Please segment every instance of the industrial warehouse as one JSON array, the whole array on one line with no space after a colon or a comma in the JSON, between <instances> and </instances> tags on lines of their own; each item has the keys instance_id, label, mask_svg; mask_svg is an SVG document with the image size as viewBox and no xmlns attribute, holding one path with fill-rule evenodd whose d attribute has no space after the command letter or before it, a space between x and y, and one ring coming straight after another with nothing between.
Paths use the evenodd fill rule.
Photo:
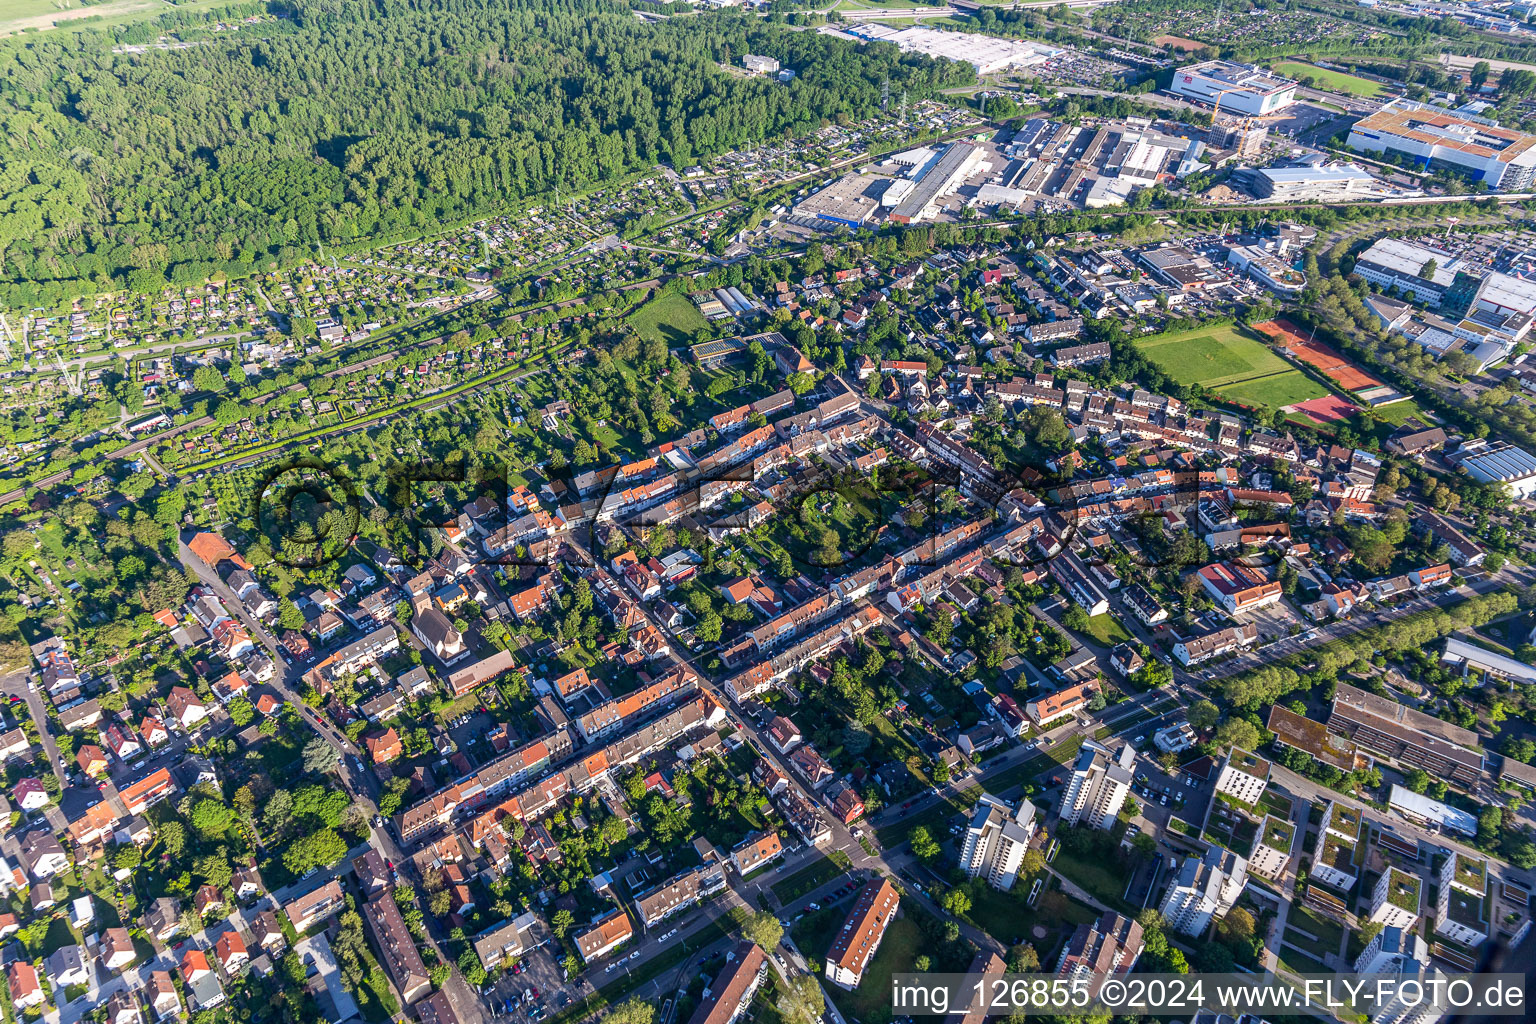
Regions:
<instances>
[{"instance_id":1,"label":"industrial warehouse","mask_svg":"<svg viewBox=\"0 0 1536 1024\"><path fill-rule=\"evenodd\" d=\"M1206 145L1188 125L1137 118L1108 121L1096 126L1079 126L1034 117L1019 127L1008 141L955 141L945 146L921 147L896 154L880 163L840 177L794 206L791 222L828 231L843 227L856 229L884 221L913 224L953 219L967 206L1025 211L1107 207L1125 204L1136 190L1210 168L1200 160Z\"/></svg>"},{"instance_id":2,"label":"industrial warehouse","mask_svg":"<svg viewBox=\"0 0 1536 1024\"><path fill-rule=\"evenodd\" d=\"M1061 50L1035 43L960 32L949 32L920 27L901 28L875 23L867 23L848 28L848 34L861 40L891 42L902 50L971 64L979 76L1007 70L1032 67L1060 54Z\"/></svg>"}]
</instances>

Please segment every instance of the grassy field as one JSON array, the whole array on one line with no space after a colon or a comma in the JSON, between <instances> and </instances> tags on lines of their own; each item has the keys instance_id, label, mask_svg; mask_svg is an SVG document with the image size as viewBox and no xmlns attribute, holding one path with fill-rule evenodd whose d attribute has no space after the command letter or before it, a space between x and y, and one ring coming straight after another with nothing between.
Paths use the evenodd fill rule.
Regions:
<instances>
[{"instance_id":1,"label":"grassy field","mask_svg":"<svg viewBox=\"0 0 1536 1024\"><path fill-rule=\"evenodd\" d=\"M1233 326L1153 337L1139 343L1139 347L1152 361L1180 383L1208 387L1231 400L1250 407L1275 409L1326 395L1328 391L1302 373L1265 343L1239 327Z\"/></svg>"},{"instance_id":2,"label":"grassy field","mask_svg":"<svg viewBox=\"0 0 1536 1024\"><path fill-rule=\"evenodd\" d=\"M1090 617L1087 633L1103 646L1111 647L1131 640L1131 635L1117 618L1110 613Z\"/></svg>"},{"instance_id":3,"label":"grassy field","mask_svg":"<svg viewBox=\"0 0 1536 1024\"><path fill-rule=\"evenodd\" d=\"M1321 87L1331 91L1366 98L1375 98L1385 91L1383 86L1379 83L1352 75L1296 61L1281 61L1273 65L1274 70L1293 79L1310 75Z\"/></svg>"},{"instance_id":4,"label":"grassy field","mask_svg":"<svg viewBox=\"0 0 1536 1024\"><path fill-rule=\"evenodd\" d=\"M846 871L846 863L840 864L828 857L820 857L813 862L773 885L774 895L783 903L788 903L810 892Z\"/></svg>"},{"instance_id":5,"label":"grassy field","mask_svg":"<svg viewBox=\"0 0 1536 1024\"><path fill-rule=\"evenodd\" d=\"M826 988L846 1015L868 1024L877 1024L893 1020L891 988L891 974L912 971L914 962L926 944L922 930L908 914L891 923L872 962L866 970L857 989L849 993L833 985Z\"/></svg>"},{"instance_id":6,"label":"grassy field","mask_svg":"<svg viewBox=\"0 0 1536 1024\"><path fill-rule=\"evenodd\" d=\"M1138 347L1167 373L1183 384L1213 387L1239 381L1245 381L1292 369L1291 365L1262 342L1235 326L1156 336L1138 343Z\"/></svg>"},{"instance_id":7,"label":"grassy field","mask_svg":"<svg viewBox=\"0 0 1536 1024\"><path fill-rule=\"evenodd\" d=\"M645 304L630 315L629 322L642 339L658 338L670 346L689 343L697 333L708 330L708 323L691 301L685 296L677 293L663 293Z\"/></svg>"},{"instance_id":8,"label":"grassy field","mask_svg":"<svg viewBox=\"0 0 1536 1024\"><path fill-rule=\"evenodd\" d=\"M1324 396L1327 392L1323 387L1298 370L1293 369L1260 378L1222 386L1218 389L1222 395L1236 402L1255 408L1277 409Z\"/></svg>"},{"instance_id":9,"label":"grassy field","mask_svg":"<svg viewBox=\"0 0 1536 1024\"><path fill-rule=\"evenodd\" d=\"M1415 401L1411 398L1405 401L1397 402L1379 408L1372 411L1375 416L1395 427L1403 425L1408 419L1415 418L1427 424L1433 425L1436 420L1419 407Z\"/></svg>"},{"instance_id":10,"label":"grassy field","mask_svg":"<svg viewBox=\"0 0 1536 1024\"><path fill-rule=\"evenodd\" d=\"M173 9L159 0L114 0L87 6L76 0L0 0L0 36L29 31L40 31L80 22L84 18L88 27L123 23L155 16ZM215 8L229 5L236 0L186 0L175 9L183 11Z\"/></svg>"}]
</instances>

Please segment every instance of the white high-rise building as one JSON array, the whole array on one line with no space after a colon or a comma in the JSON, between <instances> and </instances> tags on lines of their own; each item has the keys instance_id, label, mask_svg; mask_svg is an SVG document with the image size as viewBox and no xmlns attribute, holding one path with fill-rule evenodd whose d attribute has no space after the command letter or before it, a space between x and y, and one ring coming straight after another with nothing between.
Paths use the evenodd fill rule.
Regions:
<instances>
[{"instance_id":1,"label":"white high-rise building","mask_svg":"<svg viewBox=\"0 0 1536 1024\"><path fill-rule=\"evenodd\" d=\"M1212 846L1201 857L1187 856L1178 876L1169 887L1159 908L1170 927L1188 936L1199 937L1207 931L1213 919L1225 915L1235 904L1247 882L1247 861L1242 857L1224 848Z\"/></svg>"},{"instance_id":2,"label":"white high-rise building","mask_svg":"<svg viewBox=\"0 0 1536 1024\"><path fill-rule=\"evenodd\" d=\"M1422 882L1417 876L1390 866L1380 877L1373 891L1367 917L1368 921L1405 929L1411 928L1418 919L1422 905Z\"/></svg>"},{"instance_id":3,"label":"white high-rise building","mask_svg":"<svg viewBox=\"0 0 1536 1024\"><path fill-rule=\"evenodd\" d=\"M1353 966L1355 973L1368 974L1401 974L1405 964L1429 962L1429 945L1423 938L1412 932L1405 932L1400 928L1389 926L1383 928L1364 949Z\"/></svg>"},{"instance_id":4,"label":"white high-rise building","mask_svg":"<svg viewBox=\"0 0 1536 1024\"><path fill-rule=\"evenodd\" d=\"M983 794L977 804L970 825L966 831L960 857L960 865L970 878L982 878L994 888L1007 891L1014 885L1022 860L1036 828L1034 806L1027 798L1021 799L1017 809L1012 809L1003 801L989 794Z\"/></svg>"},{"instance_id":5,"label":"white high-rise building","mask_svg":"<svg viewBox=\"0 0 1536 1024\"><path fill-rule=\"evenodd\" d=\"M1294 844L1296 830L1294 824L1271 813L1262 822L1250 854L1249 871L1267 878L1275 879L1281 876L1289 862Z\"/></svg>"},{"instance_id":6,"label":"white high-rise building","mask_svg":"<svg viewBox=\"0 0 1536 1024\"><path fill-rule=\"evenodd\" d=\"M1356 851L1362 832L1362 815L1358 808L1330 801L1324 813L1324 827L1320 829L1313 853L1313 864L1310 871L1310 878L1341 890L1349 890L1357 879L1359 870Z\"/></svg>"},{"instance_id":7,"label":"white high-rise building","mask_svg":"<svg viewBox=\"0 0 1536 1024\"><path fill-rule=\"evenodd\" d=\"M1257 804L1267 785L1270 768L1269 762L1247 751L1234 747L1229 752L1216 782L1216 792L1230 796L1239 803L1252 806Z\"/></svg>"},{"instance_id":8,"label":"white high-rise building","mask_svg":"<svg viewBox=\"0 0 1536 1024\"><path fill-rule=\"evenodd\" d=\"M1070 825L1084 824L1096 829L1108 829L1113 825L1132 787L1135 750L1128 743L1113 755L1108 748L1094 740L1085 740L1062 792L1060 811L1061 822Z\"/></svg>"},{"instance_id":9,"label":"white high-rise building","mask_svg":"<svg viewBox=\"0 0 1536 1024\"><path fill-rule=\"evenodd\" d=\"M1439 880L1435 933L1467 946L1476 947L1487 941L1489 934L1489 903L1487 861L1481 858L1454 852L1447 856Z\"/></svg>"}]
</instances>

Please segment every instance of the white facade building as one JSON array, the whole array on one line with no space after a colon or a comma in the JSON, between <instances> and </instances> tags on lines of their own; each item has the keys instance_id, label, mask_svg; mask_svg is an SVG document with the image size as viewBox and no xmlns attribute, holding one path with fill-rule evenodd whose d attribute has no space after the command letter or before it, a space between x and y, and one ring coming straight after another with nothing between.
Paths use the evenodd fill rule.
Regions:
<instances>
[{"instance_id":1,"label":"white facade building","mask_svg":"<svg viewBox=\"0 0 1536 1024\"><path fill-rule=\"evenodd\" d=\"M1508 192L1529 189L1536 180L1536 136L1501 127L1486 119L1455 113L1399 98L1352 125L1348 140L1349 147L1357 151L1395 153L1409 158L1419 169L1431 169L1436 163L1448 164L1477 181L1485 182L1489 188Z\"/></svg>"},{"instance_id":2,"label":"white facade building","mask_svg":"<svg viewBox=\"0 0 1536 1024\"><path fill-rule=\"evenodd\" d=\"M1372 894L1367 915L1367 920L1387 926L1411 929L1419 916L1422 905L1422 883L1418 877L1393 867L1382 873Z\"/></svg>"},{"instance_id":3,"label":"white facade building","mask_svg":"<svg viewBox=\"0 0 1536 1024\"><path fill-rule=\"evenodd\" d=\"M1230 851L1213 845L1201 857L1189 856L1167 891L1159 908L1170 927L1187 936L1198 937L1205 933L1214 919L1224 916L1236 903L1247 881L1247 860Z\"/></svg>"},{"instance_id":4,"label":"white facade building","mask_svg":"<svg viewBox=\"0 0 1536 1024\"><path fill-rule=\"evenodd\" d=\"M1261 824L1259 833L1253 846L1249 861L1249 870L1265 878L1276 879L1283 874L1291 856L1295 839L1295 827L1291 822L1273 815L1268 815Z\"/></svg>"},{"instance_id":5,"label":"white facade building","mask_svg":"<svg viewBox=\"0 0 1536 1024\"><path fill-rule=\"evenodd\" d=\"M1093 740L1085 740L1062 791L1060 817L1063 823L1070 825L1084 824L1095 829L1107 829L1112 827L1131 790L1133 779L1131 768L1135 755L1135 749L1126 743L1117 754L1112 754L1108 748Z\"/></svg>"},{"instance_id":6,"label":"white facade building","mask_svg":"<svg viewBox=\"0 0 1536 1024\"><path fill-rule=\"evenodd\" d=\"M1213 60L1175 70L1169 89L1175 95L1212 106L1228 113L1261 116L1270 114L1287 106L1294 101L1297 83L1255 66L1220 60Z\"/></svg>"},{"instance_id":7,"label":"white facade building","mask_svg":"<svg viewBox=\"0 0 1536 1024\"><path fill-rule=\"evenodd\" d=\"M1484 859L1453 852L1447 856L1441 870L1436 908L1435 933L1466 946L1476 947L1487 941L1490 933L1489 924L1488 864Z\"/></svg>"},{"instance_id":8,"label":"white facade building","mask_svg":"<svg viewBox=\"0 0 1536 1024\"><path fill-rule=\"evenodd\" d=\"M977 804L970 824L966 830L960 856L960 865L969 878L983 878L991 887L1006 891L1013 887L1026 850L1036 828L1034 805L1026 798L1021 798L1018 808L1013 810L1003 801L989 794L983 794Z\"/></svg>"},{"instance_id":9,"label":"white facade building","mask_svg":"<svg viewBox=\"0 0 1536 1024\"><path fill-rule=\"evenodd\" d=\"M1226 760L1222 767L1216 783L1216 792L1227 794L1241 804L1256 805L1264 793L1270 773L1270 765L1268 761L1240 748L1233 747L1229 752Z\"/></svg>"}]
</instances>

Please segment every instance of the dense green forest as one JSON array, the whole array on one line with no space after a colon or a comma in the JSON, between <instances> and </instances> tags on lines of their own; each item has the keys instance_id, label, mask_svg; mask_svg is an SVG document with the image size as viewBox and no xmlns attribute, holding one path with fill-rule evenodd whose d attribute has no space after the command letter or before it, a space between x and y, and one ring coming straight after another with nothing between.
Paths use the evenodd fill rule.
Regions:
<instances>
[{"instance_id":1,"label":"dense green forest","mask_svg":"<svg viewBox=\"0 0 1536 1024\"><path fill-rule=\"evenodd\" d=\"M309 256L316 242L337 245L395 236L470 217L556 188L579 189L664 161L683 166L765 138L803 132L840 117L862 117L878 111L882 78L916 98L974 78L969 67L901 53L887 43L859 46L751 16L682 17L651 26L612 0L286 0L268 7L281 21L237 34L201 35L188 48L113 52L122 40L104 31L50 32L0 44L0 301L15 305L123 284L142 290ZM791 85L727 74L715 66L749 52L769 54L800 73Z\"/></svg>"}]
</instances>

